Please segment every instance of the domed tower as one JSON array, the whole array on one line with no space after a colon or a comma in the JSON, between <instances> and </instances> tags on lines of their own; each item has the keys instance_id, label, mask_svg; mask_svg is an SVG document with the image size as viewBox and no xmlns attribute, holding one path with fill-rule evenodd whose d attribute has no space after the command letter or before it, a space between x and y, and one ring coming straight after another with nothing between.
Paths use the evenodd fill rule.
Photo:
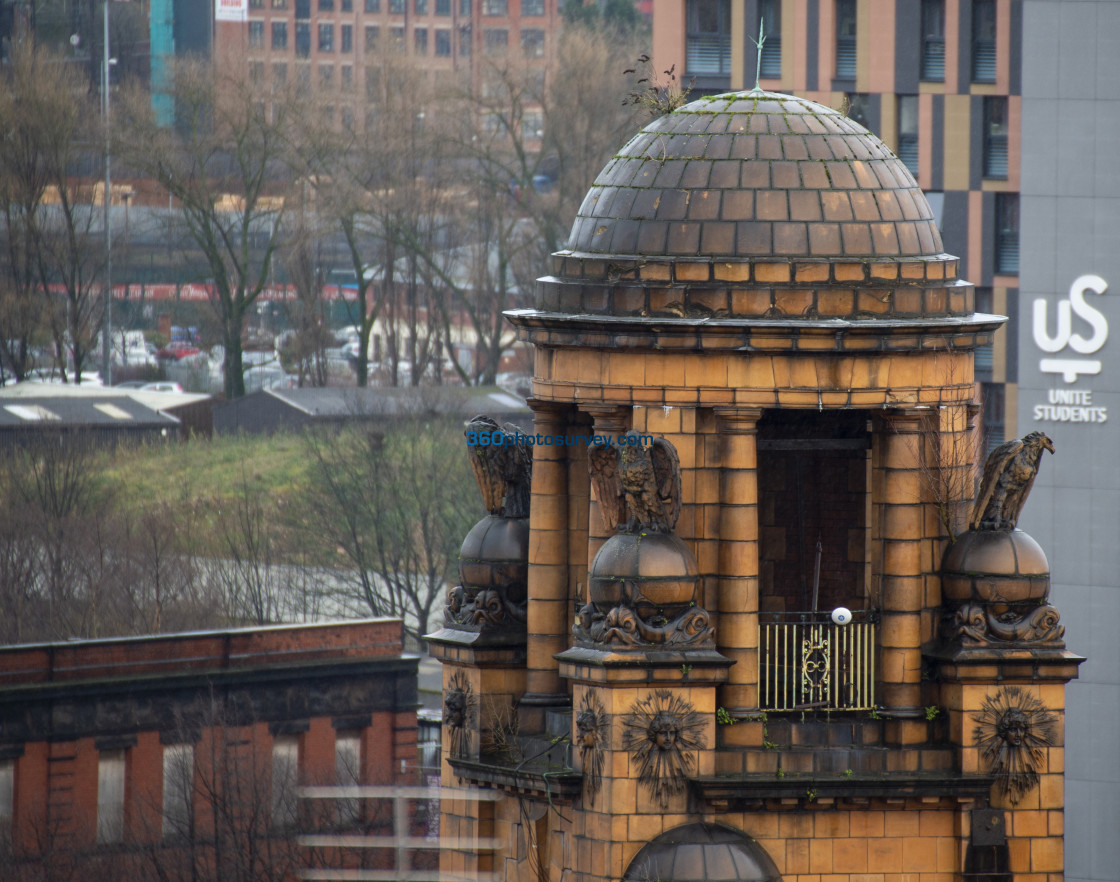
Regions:
<instances>
[{"instance_id":1,"label":"domed tower","mask_svg":"<svg viewBox=\"0 0 1120 882\"><path fill-rule=\"evenodd\" d=\"M552 256L552 274L538 280L535 307L506 314L535 352L533 459L523 691L512 700L521 733L569 737L571 769L541 770L534 786L524 757L514 774L483 751L449 760L449 777L507 787L518 804L488 816L512 856L537 848L542 879L642 879L638 851L656 838L659 870L680 865L679 879L771 877L964 872L963 855L986 872L1003 872L1019 847L999 829L984 839L976 822L1005 824L999 792L973 730L984 700L1027 705L1055 750L1062 703L1049 687L1075 676L1077 660L1061 646L995 649L981 666L937 643L943 614L939 568L946 545L966 526L975 473L973 352L990 340L1005 318L974 313L973 289L943 246L930 206L907 169L880 140L844 115L809 100L757 90L700 99L649 123L605 166L582 203L566 249ZM726 836L761 857L745 877L731 864L708 877L686 833L715 819L735 829ZM1015 872L1060 873L1060 824L1037 833ZM1035 767L1035 812L1060 811L1060 765ZM529 863L493 865L505 879L531 878ZM437 647L449 676L463 677L470 665ZM461 832L487 820L470 812L450 818ZM995 697L997 681L1026 691ZM1022 652L1044 659L1028 671Z\"/></svg>"}]
</instances>

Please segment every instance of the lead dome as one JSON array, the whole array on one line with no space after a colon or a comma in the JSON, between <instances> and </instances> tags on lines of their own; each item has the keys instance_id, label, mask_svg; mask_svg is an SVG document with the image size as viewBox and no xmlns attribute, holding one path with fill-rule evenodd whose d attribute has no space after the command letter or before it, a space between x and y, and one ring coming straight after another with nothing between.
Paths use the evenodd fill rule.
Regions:
<instances>
[{"instance_id":1,"label":"lead dome","mask_svg":"<svg viewBox=\"0 0 1120 882\"><path fill-rule=\"evenodd\" d=\"M957 279L958 259L945 253L932 209L908 169L877 136L839 112L803 98L757 90L702 98L650 122L609 161L587 193L572 228L567 249L554 255L553 275L539 281L537 309L548 312L643 316L778 318L920 318L969 315L973 309L972 286Z\"/></svg>"}]
</instances>

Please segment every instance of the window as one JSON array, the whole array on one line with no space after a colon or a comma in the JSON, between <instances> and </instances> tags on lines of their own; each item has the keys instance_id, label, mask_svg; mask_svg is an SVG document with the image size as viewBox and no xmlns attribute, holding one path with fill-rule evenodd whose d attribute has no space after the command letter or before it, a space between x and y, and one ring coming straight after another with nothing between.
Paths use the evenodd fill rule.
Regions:
<instances>
[{"instance_id":1,"label":"window","mask_svg":"<svg viewBox=\"0 0 1120 882\"><path fill-rule=\"evenodd\" d=\"M262 9L264 6L263 0L249 0L249 9Z\"/></svg>"},{"instance_id":2,"label":"window","mask_svg":"<svg viewBox=\"0 0 1120 882\"><path fill-rule=\"evenodd\" d=\"M334 52L334 26L331 24L320 24L318 27L318 48L320 52Z\"/></svg>"},{"instance_id":3,"label":"window","mask_svg":"<svg viewBox=\"0 0 1120 882\"><path fill-rule=\"evenodd\" d=\"M461 57L471 56L473 33L470 26L460 28L459 39L459 53Z\"/></svg>"},{"instance_id":4,"label":"window","mask_svg":"<svg viewBox=\"0 0 1120 882\"><path fill-rule=\"evenodd\" d=\"M922 80L940 82L944 81L945 61L945 0L922 0L921 11L922 42L921 49L921 71L920 75Z\"/></svg>"},{"instance_id":5,"label":"window","mask_svg":"<svg viewBox=\"0 0 1120 882\"><path fill-rule=\"evenodd\" d=\"M348 92L352 91L353 87L353 67L350 65L343 65L340 70L340 77L341 87L343 91Z\"/></svg>"},{"instance_id":6,"label":"window","mask_svg":"<svg viewBox=\"0 0 1120 882\"><path fill-rule=\"evenodd\" d=\"M366 13L380 13L381 9L381 4L380 0L364 0L364 9Z\"/></svg>"},{"instance_id":7,"label":"window","mask_svg":"<svg viewBox=\"0 0 1120 882\"><path fill-rule=\"evenodd\" d=\"M459 6L460 12L460 16L469 17L472 12L472 0L460 0Z\"/></svg>"},{"instance_id":8,"label":"window","mask_svg":"<svg viewBox=\"0 0 1120 882\"><path fill-rule=\"evenodd\" d=\"M176 837L186 838L190 835L191 829L193 782L193 744L176 744L164 746L163 759L162 834L165 839Z\"/></svg>"},{"instance_id":9,"label":"window","mask_svg":"<svg viewBox=\"0 0 1120 882\"><path fill-rule=\"evenodd\" d=\"M353 0L341 0L340 6L341 12L353 12Z\"/></svg>"},{"instance_id":10,"label":"window","mask_svg":"<svg viewBox=\"0 0 1120 882\"><path fill-rule=\"evenodd\" d=\"M1019 195L1015 193L997 193L995 206L996 222L996 248L995 273L1017 275L1019 271Z\"/></svg>"},{"instance_id":11,"label":"window","mask_svg":"<svg viewBox=\"0 0 1120 882\"><path fill-rule=\"evenodd\" d=\"M296 22L295 46L297 58L306 58L310 56L311 40L310 22Z\"/></svg>"},{"instance_id":12,"label":"window","mask_svg":"<svg viewBox=\"0 0 1120 882\"><path fill-rule=\"evenodd\" d=\"M428 5L427 0L414 0L414 10L416 15L426 15L428 11Z\"/></svg>"},{"instance_id":13,"label":"window","mask_svg":"<svg viewBox=\"0 0 1120 882\"><path fill-rule=\"evenodd\" d=\"M249 69L250 80L255 83L259 83L263 82L265 75L265 64L262 62L250 62Z\"/></svg>"},{"instance_id":14,"label":"window","mask_svg":"<svg viewBox=\"0 0 1120 882\"><path fill-rule=\"evenodd\" d=\"M996 79L996 19L995 0L973 0L972 13L972 83L994 83Z\"/></svg>"},{"instance_id":15,"label":"window","mask_svg":"<svg viewBox=\"0 0 1120 882\"><path fill-rule=\"evenodd\" d=\"M341 52L350 54L353 50L353 25L345 24L341 26L340 36L341 44Z\"/></svg>"},{"instance_id":16,"label":"window","mask_svg":"<svg viewBox=\"0 0 1120 882\"><path fill-rule=\"evenodd\" d=\"M380 71L376 68L366 68L365 73L365 83L367 99L374 100L378 98L380 94Z\"/></svg>"},{"instance_id":17,"label":"window","mask_svg":"<svg viewBox=\"0 0 1120 882\"><path fill-rule=\"evenodd\" d=\"M341 731L337 732L336 741L335 764L337 785L344 787L361 785L360 736L359 731ZM356 798L338 799L337 805L340 825L351 826L360 822L360 800Z\"/></svg>"},{"instance_id":18,"label":"window","mask_svg":"<svg viewBox=\"0 0 1120 882\"><path fill-rule=\"evenodd\" d=\"M484 40L487 53L497 53L505 50L508 45L508 32L506 29L491 28L484 30Z\"/></svg>"},{"instance_id":19,"label":"window","mask_svg":"<svg viewBox=\"0 0 1120 882\"><path fill-rule=\"evenodd\" d=\"M436 0L435 5L435 14L439 16L451 16L451 0Z\"/></svg>"},{"instance_id":20,"label":"window","mask_svg":"<svg viewBox=\"0 0 1120 882\"><path fill-rule=\"evenodd\" d=\"M686 38L686 65L688 74L713 74L718 75L730 73L731 50L730 25L731 21L730 0L688 0L686 16L687 29Z\"/></svg>"},{"instance_id":21,"label":"window","mask_svg":"<svg viewBox=\"0 0 1120 882\"><path fill-rule=\"evenodd\" d=\"M508 0L482 0L482 14L486 16L504 16L508 14Z\"/></svg>"},{"instance_id":22,"label":"window","mask_svg":"<svg viewBox=\"0 0 1120 882\"><path fill-rule=\"evenodd\" d=\"M271 46L273 50L282 49L288 48L288 30L286 22L277 22L273 21L271 28Z\"/></svg>"},{"instance_id":23,"label":"window","mask_svg":"<svg viewBox=\"0 0 1120 882\"><path fill-rule=\"evenodd\" d=\"M451 32L448 30L435 30L435 55L441 57L446 57L452 55L451 44Z\"/></svg>"},{"instance_id":24,"label":"window","mask_svg":"<svg viewBox=\"0 0 1120 882\"><path fill-rule=\"evenodd\" d=\"M898 146L897 155L913 175L918 175L918 98L914 95L899 95L898 100Z\"/></svg>"},{"instance_id":25,"label":"window","mask_svg":"<svg viewBox=\"0 0 1120 882\"><path fill-rule=\"evenodd\" d=\"M343 106L341 113L341 117L342 125L347 132L354 132L354 122L355 124L354 112L352 108L348 106Z\"/></svg>"},{"instance_id":26,"label":"window","mask_svg":"<svg viewBox=\"0 0 1120 882\"><path fill-rule=\"evenodd\" d=\"M249 44L250 48L263 48L265 40L265 30L263 21L251 21L249 24Z\"/></svg>"},{"instance_id":27,"label":"window","mask_svg":"<svg viewBox=\"0 0 1120 882\"><path fill-rule=\"evenodd\" d=\"M543 134L543 112L538 110L529 110L524 113L521 122L521 136L523 140L539 140Z\"/></svg>"},{"instance_id":28,"label":"window","mask_svg":"<svg viewBox=\"0 0 1120 882\"><path fill-rule=\"evenodd\" d=\"M848 109L847 114L848 118L869 129L868 116L870 104L869 95L866 93L847 93L848 105Z\"/></svg>"},{"instance_id":29,"label":"window","mask_svg":"<svg viewBox=\"0 0 1120 882\"><path fill-rule=\"evenodd\" d=\"M981 405L982 435L984 442L983 455L987 455L1004 441L1006 418L1006 384L1000 383L981 382ZM1009 875L997 878L1012 878Z\"/></svg>"},{"instance_id":30,"label":"window","mask_svg":"<svg viewBox=\"0 0 1120 882\"><path fill-rule=\"evenodd\" d=\"M993 351L993 344L990 342L975 349L975 360L974 364L975 378L976 382L990 382L992 378L992 371L994 362ZM991 288L976 287L974 292L975 300L975 309L977 313L988 314L994 314L993 293Z\"/></svg>"},{"instance_id":31,"label":"window","mask_svg":"<svg viewBox=\"0 0 1120 882\"><path fill-rule=\"evenodd\" d=\"M273 81L276 86L284 86L287 82L287 65L283 63L275 63L273 66Z\"/></svg>"},{"instance_id":32,"label":"window","mask_svg":"<svg viewBox=\"0 0 1120 882\"><path fill-rule=\"evenodd\" d=\"M543 16L545 13L544 5L544 0L521 0L521 16Z\"/></svg>"},{"instance_id":33,"label":"window","mask_svg":"<svg viewBox=\"0 0 1120 882\"><path fill-rule=\"evenodd\" d=\"M854 80L856 76L857 61L856 28L856 0L836 0L836 58L835 75L837 79Z\"/></svg>"},{"instance_id":34,"label":"window","mask_svg":"<svg viewBox=\"0 0 1120 882\"><path fill-rule=\"evenodd\" d=\"M272 779L271 802L273 827L292 828L297 821L298 753L298 736L278 736L274 739L272 757Z\"/></svg>"},{"instance_id":35,"label":"window","mask_svg":"<svg viewBox=\"0 0 1120 882\"><path fill-rule=\"evenodd\" d=\"M404 51L405 45L405 27L393 27L390 29L391 47L394 51L399 52Z\"/></svg>"},{"instance_id":36,"label":"window","mask_svg":"<svg viewBox=\"0 0 1120 882\"><path fill-rule=\"evenodd\" d=\"M521 30L521 47L523 55L528 58L540 58L544 56L545 40L545 33L543 29L528 28Z\"/></svg>"},{"instance_id":37,"label":"window","mask_svg":"<svg viewBox=\"0 0 1120 882\"><path fill-rule=\"evenodd\" d=\"M416 28L414 31L414 51L416 55L426 55L428 50L428 32L426 28Z\"/></svg>"},{"instance_id":38,"label":"window","mask_svg":"<svg viewBox=\"0 0 1120 882\"><path fill-rule=\"evenodd\" d=\"M1008 100L1006 96L991 96L983 98L983 173L985 178L1006 179L1008 175Z\"/></svg>"},{"instance_id":39,"label":"window","mask_svg":"<svg viewBox=\"0 0 1120 882\"><path fill-rule=\"evenodd\" d=\"M14 796L15 762L12 758L5 760L0 760L0 846L7 846L11 840L14 815Z\"/></svg>"},{"instance_id":40,"label":"window","mask_svg":"<svg viewBox=\"0 0 1120 882\"><path fill-rule=\"evenodd\" d=\"M287 0L272 0L271 5L273 9L287 9Z\"/></svg>"},{"instance_id":41,"label":"window","mask_svg":"<svg viewBox=\"0 0 1120 882\"><path fill-rule=\"evenodd\" d=\"M389 12L393 14L404 14L406 5L406 0L389 0Z\"/></svg>"},{"instance_id":42,"label":"window","mask_svg":"<svg viewBox=\"0 0 1120 882\"><path fill-rule=\"evenodd\" d=\"M296 0L295 5L295 18L298 20L309 20L311 16L311 0Z\"/></svg>"},{"instance_id":43,"label":"window","mask_svg":"<svg viewBox=\"0 0 1120 882\"><path fill-rule=\"evenodd\" d=\"M368 53L376 52L378 48L380 31L379 26L365 26L365 51Z\"/></svg>"},{"instance_id":44,"label":"window","mask_svg":"<svg viewBox=\"0 0 1120 882\"><path fill-rule=\"evenodd\" d=\"M319 82L321 87L325 89L330 89L333 84L333 75L334 69L333 65L324 64L319 65Z\"/></svg>"},{"instance_id":45,"label":"window","mask_svg":"<svg viewBox=\"0 0 1120 882\"><path fill-rule=\"evenodd\" d=\"M781 77L781 0L760 0L759 9L764 38L761 54L760 77L765 78L777 79Z\"/></svg>"},{"instance_id":46,"label":"window","mask_svg":"<svg viewBox=\"0 0 1120 882\"><path fill-rule=\"evenodd\" d=\"M319 11L334 11L334 0L318 0L318 7Z\"/></svg>"},{"instance_id":47,"label":"window","mask_svg":"<svg viewBox=\"0 0 1120 882\"><path fill-rule=\"evenodd\" d=\"M124 829L125 750L101 751L98 762L98 774L96 840L98 844L117 843L123 841Z\"/></svg>"}]
</instances>

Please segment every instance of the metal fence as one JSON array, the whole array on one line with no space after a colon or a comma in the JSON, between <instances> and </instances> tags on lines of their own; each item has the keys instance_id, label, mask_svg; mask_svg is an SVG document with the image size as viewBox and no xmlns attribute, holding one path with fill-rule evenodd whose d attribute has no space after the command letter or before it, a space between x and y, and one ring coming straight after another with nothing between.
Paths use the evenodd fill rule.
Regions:
<instances>
[{"instance_id":1,"label":"metal fence","mask_svg":"<svg viewBox=\"0 0 1120 882\"><path fill-rule=\"evenodd\" d=\"M875 689L876 615L875 611L854 611L850 623L840 625L832 622L829 613L760 613L760 707L765 710L870 710L876 707Z\"/></svg>"}]
</instances>

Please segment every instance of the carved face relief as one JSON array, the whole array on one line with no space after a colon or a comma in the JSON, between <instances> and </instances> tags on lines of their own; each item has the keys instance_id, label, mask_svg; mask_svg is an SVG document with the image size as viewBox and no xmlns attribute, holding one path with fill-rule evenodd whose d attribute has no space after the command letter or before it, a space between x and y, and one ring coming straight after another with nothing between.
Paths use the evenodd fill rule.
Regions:
<instances>
[{"instance_id":1,"label":"carved face relief","mask_svg":"<svg viewBox=\"0 0 1120 882\"><path fill-rule=\"evenodd\" d=\"M473 713L477 705L477 699L465 672L457 671L451 678L445 695L443 711L443 724L448 728L451 742L450 747L451 756L457 758L465 757L470 753L471 741L471 728Z\"/></svg>"},{"instance_id":2,"label":"carved face relief","mask_svg":"<svg viewBox=\"0 0 1120 882\"><path fill-rule=\"evenodd\" d=\"M596 692L584 692L580 710L576 718L577 744L584 776L584 791L589 801L592 805L600 788L606 745L609 735L609 724L607 715Z\"/></svg>"},{"instance_id":3,"label":"carved face relief","mask_svg":"<svg viewBox=\"0 0 1120 882\"><path fill-rule=\"evenodd\" d=\"M624 743L637 767L639 780L650 789L651 796L666 808L671 796L683 792L687 775L693 771L695 763L693 751L704 748L703 720L690 703L666 690L659 690L632 706L631 713L622 721L626 727Z\"/></svg>"},{"instance_id":4,"label":"carved face relief","mask_svg":"<svg viewBox=\"0 0 1120 882\"><path fill-rule=\"evenodd\" d=\"M1053 745L1056 715L1044 707L1039 700L1017 687L1009 685L986 699L980 712L972 717L977 724L974 734L981 757L996 776L998 785L1013 805L1038 783L1038 773L1046 761L1045 749Z\"/></svg>"}]
</instances>

